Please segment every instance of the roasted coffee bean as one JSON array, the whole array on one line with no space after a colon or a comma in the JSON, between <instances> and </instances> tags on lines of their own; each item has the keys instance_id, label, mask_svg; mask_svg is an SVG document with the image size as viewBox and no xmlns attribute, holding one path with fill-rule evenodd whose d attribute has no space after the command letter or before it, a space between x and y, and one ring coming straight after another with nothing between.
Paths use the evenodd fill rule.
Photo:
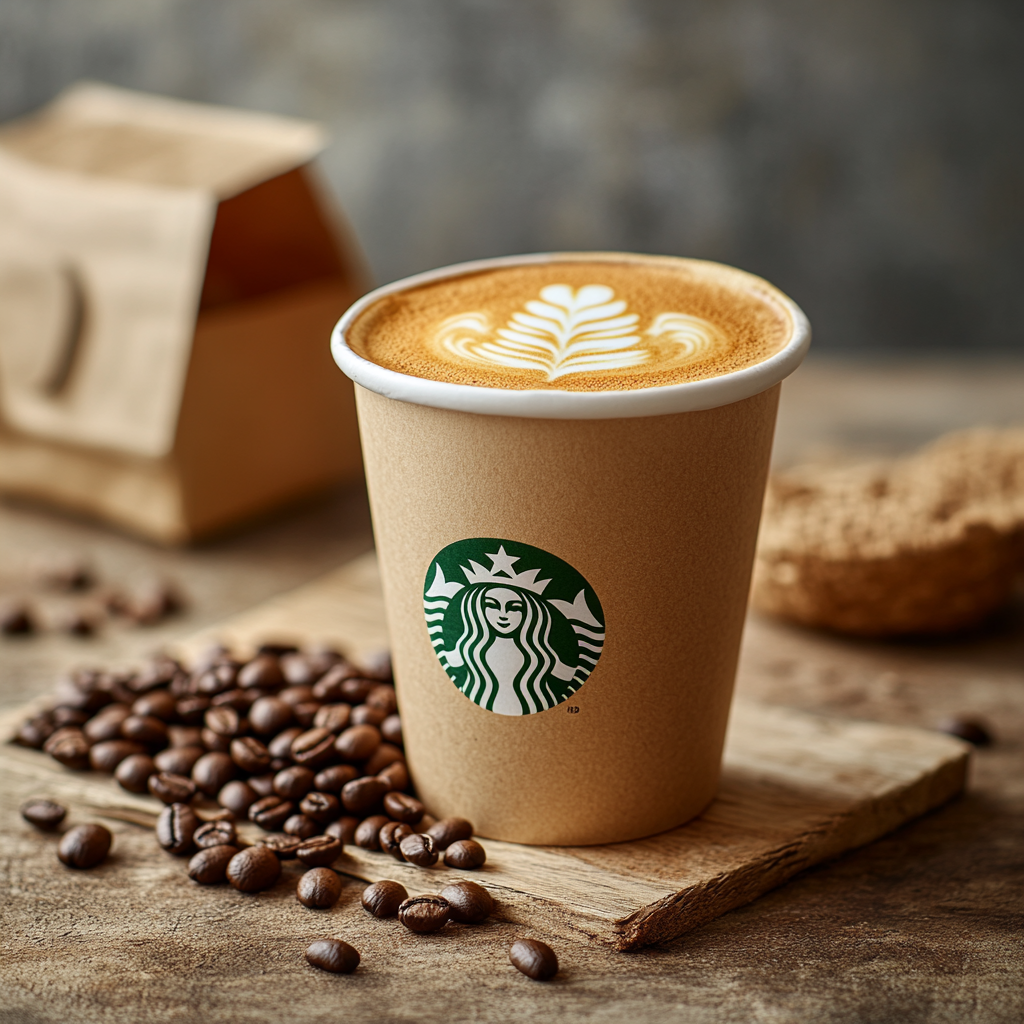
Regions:
<instances>
[{"instance_id":1,"label":"roasted coffee bean","mask_svg":"<svg viewBox=\"0 0 1024 1024\"><path fill-rule=\"evenodd\" d=\"M45 830L54 829L61 824L66 814L66 808L59 804L50 800L41 798L36 798L23 803L20 809L20 813L25 820L38 828Z\"/></svg>"},{"instance_id":2,"label":"roasted coffee bean","mask_svg":"<svg viewBox=\"0 0 1024 1024\"><path fill-rule=\"evenodd\" d=\"M335 905L340 898L342 885L338 875L328 867L313 867L304 873L299 879L296 890L297 899L305 906L312 909L326 909Z\"/></svg>"},{"instance_id":3,"label":"roasted coffee bean","mask_svg":"<svg viewBox=\"0 0 1024 1024\"><path fill-rule=\"evenodd\" d=\"M165 690L155 690L144 694L135 701L131 708L132 714L145 717L155 717L166 723L174 721L177 716L177 703L172 695Z\"/></svg>"},{"instance_id":4,"label":"roasted coffee bean","mask_svg":"<svg viewBox=\"0 0 1024 1024\"><path fill-rule=\"evenodd\" d=\"M202 848L189 861L187 872L190 879L200 884L216 884L223 883L226 879L226 870L229 863L239 851L234 845L220 845Z\"/></svg>"},{"instance_id":5,"label":"roasted coffee bean","mask_svg":"<svg viewBox=\"0 0 1024 1024\"><path fill-rule=\"evenodd\" d=\"M194 694L209 697L233 688L233 678L225 678L213 669L203 671L194 672L190 683L190 691Z\"/></svg>"},{"instance_id":6,"label":"roasted coffee bean","mask_svg":"<svg viewBox=\"0 0 1024 1024\"><path fill-rule=\"evenodd\" d=\"M381 736L379 730L373 725L359 725L350 727L341 733L334 744L334 748L340 757L349 762L360 762L370 758L381 744Z\"/></svg>"},{"instance_id":7,"label":"roasted coffee bean","mask_svg":"<svg viewBox=\"0 0 1024 1024\"><path fill-rule=\"evenodd\" d=\"M404 857L399 846L404 838L413 834L413 830L411 826L402 822L390 821L382 827L379 833L379 845L381 850L400 861L404 861Z\"/></svg>"},{"instance_id":8,"label":"roasted coffee bean","mask_svg":"<svg viewBox=\"0 0 1024 1024\"><path fill-rule=\"evenodd\" d=\"M155 754L153 758L157 770L178 775L190 776L195 764L206 753L202 746L189 746L187 747L170 747Z\"/></svg>"},{"instance_id":9,"label":"roasted coffee bean","mask_svg":"<svg viewBox=\"0 0 1024 1024\"><path fill-rule=\"evenodd\" d=\"M83 770L89 766L89 744L83 732L78 727L64 727L53 732L43 745L43 750L54 759L66 767L76 770Z\"/></svg>"},{"instance_id":10,"label":"roasted coffee bean","mask_svg":"<svg viewBox=\"0 0 1024 1024\"><path fill-rule=\"evenodd\" d=\"M58 728L68 726L83 728L86 723L90 720L90 716L85 712L79 709L70 707L54 707L52 718L54 725Z\"/></svg>"},{"instance_id":11,"label":"roasted coffee bean","mask_svg":"<svg viewBox=\"0 0 1024 1024\"><path fill-rule=\"evenodd\" d=\"M194 797L196 790L194 782L189 778L181 775L164 772L158 772L149 776L147 784L149 791L165 804L182 803L187 803Z\"/></svg>"},{"instance_id":12,"label":"roasted coffee bean","mask_svg":"<svg viewBox=\"0 0 1024 1024\"><path fill-rule=\"evenodd\" d=\"M385 715L389 715L395 713L397 709L397 701L394 687L389 684L378 684L370 691L365 699L366 704L384 711Z\"/></svg>"},{"instance_id":13,"label":"roasted coffee bean","mask_svg":"<svg viewBox=\"0 0 1024 1024\"><path fill-rule=\"evenodd\" d=\"M363 703L368 695L377 684L372 680L356 676L347 678L340 684L339 691L341 699L353 705L358 705Z\"/></svg>"},{"instance_id":14,"label":"roasted coffee bean","mask_svg":"<svg viewBox=\"0 0 1024 1024\"><path fill-rule=\"evenodd\" d=\"M384 711L366 704L361 704L352 709L351 716L351 725L355 726L367 724L379 728L386 717Z\"/></svg>"},{"instance_id":15,"label":"roasted coffee bean","mask_svg":"<svg viewBox=\"0 0 1024 1024\"><path fill-rule=\"evenodd\" d=\"M222 706L213 706L205 713L204 720L206 728L219 735L231 738L239 735L239 715L233 708Z\"/></svg>"},{"instance_id":16,"label":"roasted coffee bean","mask_svg":"<svg viewBox=\"0 0 1024 1024\"><path fill-rule=\"evenodd\" d=\"M319 969L334 973L341 973L348 974L354 972L360 961L360 955L356 949L344 941L337 939L324 939L313 942L306 951L305 958L310 965Z\"/></svg>"},{"instance_id":17,"label":"roasted coffee bean","mask_svg":"<svg viewBox=\"0 0 1024 1024\"><path fill-rule=\"evenodd\" d=\"M342 703L321 705L316 712L313 721L313 725L318 728L324 728L333 733L339 733L348 726L352 710L349 704Z\"/></svg>"},{"instance_id":18,"label":"roasted coffee bean","mask_svg":"<svg viewBox=\"0 0 1024 1024\"><path fill-rule=\"evenodd\" d=\"M313 771L303 766L291 766L280 771L274 777L274 792L287 799L298 800L305 796L312 788L315 776Z\"/></svg>"},{"instance_id":19,"label":"roasted coffee bean","mask_svg":"<svg viewBox=\"0 0 1024 1024\"><path fill-rule=\"evenodd\" d=\"M975 746L984 747L993 744L992 736L986 725L976 719L959 716L945 719L939 723L938 727L940 731L963 740Z\"/></svg>"},{"instance_id":20,"label":"roasted coffee bean","mask_svg":"<svg viewBox=\"0 0 1024 1024\"><path fill-rule=\"evenodd\" d=\"M301 813L296 813L287 818L283 824L282 828L285 833L305 839L320 834L321 826L312 819Z\"/></svg>"},{"instance_id":21,"label":"roasted coffee bean","mask_svg":"<svg viewBox=\"0 0 1024 1024\"><path fill-rule=\"evenodd\" d=\"M446 866L458 869L469 870L478 868L486 862L486 851L476 840L468 839L454 842L450 845L445 853L444 862Z\"/></svg>"},{"instance_id":22,"label":"roasted coffee bean","mask_svg":"<svg viewBox=\"0 0 1024 1024\"><path fill-rule=\"evenodd\" d=\"M366 776L347 783L341 790L341 801L346 810L355 815L365 814L379 805L380 801L389 790L387 783L376 777Z\"/></svg>"},{"instance_id":23,"label":"roasted coffee bean","mask_svg":"<svg viewBox=\"0 0 1024 1024\"><path fill-rule=\"evenodd\" d=\"M259 776L254 776L247 780L248 784L260 798L274 794L273 782L276 773L269 773Z\"/></svg>"},{"instance_id":24,"label":"roasted coffee bean","mask_svg":"<svg viewBox=\"0 0 1024 1024\"><path fill-rule=\"evenodd\" d=\"M236 688L214 696L211 700L211 707L227 707L235 711L239 716L239 724L238 735L244 734L248 728L248 723L245 717L251 705L260 694L255 691L248 691Z\"/></svg>"},{"instance_id":25,"label":"roasted coffee bean","mask_svg":"<svg viewBox=\"0 0 1024 1024\"><path fill-rule=\"evenodd\" d=\"M259 655L240 669L237 680L240 687L270 690L276 689L284 685L285 680L277 657L269 653L264 653Z\"/></svg>"},{"instance_id":26,"label":"roasted coffee bean","mask_svg":"<svg viewBox=\"0 0 1024 1024\"><path fill-rule=\"evenodd\" d=\"M390 714L382 722L380 726L381 733L384 740L394 745L401 747L403 743L403 736L401 726L401 720L399 714Z\"/></svg>"},{"instance_id":27,"label":"roasted coffee bean","mask_svg":"<svg viewBox=\"0 0 1024 1024\"><path fill-rule=\"evenodd\" d=\"M168 725L168 743L171 748L190 748L202 745L202 728L197 726Z\"/></svg>"},{"instance_id":28,"label":"roasted coffee bean","mask_svg":"<svg viewBox=\"0 0 1024 1024\"><path fill-rule=\"evenodd\" d=\"M108 854L112 843L112 836L109 830L99 824L85 824L74 827L63 835L58 846L58 857L62 863L73 868L88 869L96 866L104 860Z\"/></svg>"},{"instance_id":29,"label":"roasted coffee bean","mask_svg":"<svg viewBox=\"0 0 1024 1024\"><path fill-rule=\"evenodd\" d=\"M376 815L367 818L361 822L355 830L353 838L354 843L361 848L369 850L380 850L379 836L380 830L389 820L386 816Z\"/></svg>"},{"instance_id":30,"label":"roasted coffee bean","mask_svg":"<svg viewBox=\"0 0 1024 1024\"><path fill-rule=\"evenodd\" d=\"M192 851L194 834L199 824L199 820L191 808L185 804L172 804L161 811L156 824L156 837L160 846L168 852L176 856L182 856Z\"/></svg>"},{"instance_id":31,"label":"roasted coffee bean","mask_svg":"<svg viewBox=\"0 0 1024 1024\"><path fill-rule=\"evenodd\" d=\"M249 808L248 815L249 819L267 831L276 831L281 830L286 821L295 813L295 807L293 803L285 801L276 795L260 799Z\"/></svg>"},{"instance_id":32,"label":"roasted coffee bean","mask_svg":"<svg viewBox=\"0 0 1024 1024\"><path fill-rule=\"evenodd\" d=\"M243 892L252 893L268 889L274 885L280 876L281 867L279 858L265 846L257 845L239 851L228 863L226 871L227 879L233 887Z\"/></svg>"},{"instance_id":33,"label":"roasted coffee bean","mask_svg":"<svg viewBox=\"0 0 1024 1024\"><path fill-rule=\"evenodd\" d=\"M269 767L271 760L271 756L265 745L250 735L233 739L230 748L230 755L235 764L244 771L255 774L261 773Z\"/></svg>"},{"instance_id":34,"label":"roasted coffee bean","mask_svg":"<svg viewBox=\"0 0 1024 1024\"><path fill-rule=\"evenodd\" d=\"M273 758L291 758L291 745L295 739L302 735L303 730L297 727L291 727L284 730L272 738L267 744L268 749Z\"/></svg>"},{"instance_id":35,"label":"roasted coffee bean","mask_svg":"<svg viewBox=\"0 0 1024 1024\"><path fill-rule=\"evenodd\" d=\"M292 706L277 697L265 696L257 699L251 706L249 710L250 726L255 733L265 736L278 734L288 726L292 719Z\"/></svg>"},{"instance_id":36,"label":"roasted coffee bean","mask_svg":"<svg viewBox=\"0 0 1024 1024\"><path fill-rule=\"evenodd\" d=\"M340 819L327 825L324 831L325 835L331 836L336 838L342 843L346 845L352 845L354 842L355 833L360 823L358 818L349 816L345 816Z\"/></svg>"},{"instance_id":37,"label":"roasted coffee bean","mask_svg":"<svg viewBox=\"0 0 1024 1024\"><path fill-rule=\"evenodd\" d=\"M309 685L295 685L287 687L278 693L278 697L287 703L293 708L300 704L309 702L314 700L313 687Z\"/></svg>"},{"instance_id":38,"label":"roasted coffee bean","mask_svg":"<svg viewBox=\"0 0 1024 1024\"><path fill-rule=\"evenodd\" d=\"M197 726L202 722L206 711L210 706L210 700L206 697L197 695L183 697L177 700L176 709L178 718L189 726ZM174 743L173 737L170 743Z\"/></svg>"},{"instance_id":39,"label":"roasted coffee bean","mask_svg":"<svg viewBox=\"0 0 1024 1024\"><path fill-rule=\"evenodd\" d=\"M145 753L145 747L138 743L121 739L116 739L97 743L88 750L89 767L96 771L108 773L113 773L126 758L133 755L140 755Z\"/></svg>"},{"instance_id":40,"label":"roasted coffee bean","mask_svg":"<svg viewBox=\"0 0 1024 1024\"><path fill-rule=\"evenodd\" d=\"M400 840L400 851L406 861L420 867L430 867L438 862L438 853L429 835L414 833Z\"/></svg>"},{"instance_id":41,"label":"roasted coffee bean","mask_svg":"<svg viewBox=\"0 0 1024 1024\"><path fill-rule=\"evenodd\" d=\"M326 835L319 835L305 839L296 851L297 858L308 867L330 867L343 852L343 845L341 841L334 837Z\"/></svg>"},{"instance_id":42,"label":"roasted coffee bean","mask_svg":"<svg viewBox=\"0 0 1024 1024\"><path fill-rule=\"evenodd\" d=\"M290 753L295 762L316 771L326 766L337 759L334 749L334 735L326 729L313 728L302 733L292 742Z\"/></svg>"},{"instance_id":43,"label":"roasted coffee bean","mask_svg":"<svg viewBox=\"0 0 1024 1024\"><path fill-rule=\"evenodd\" d=\"M165 746L167 742L167 725L157 717L132 714L125 718L121 725L121 733L124 738L145 744L149 746Z\"/></svg>"},{"instance_id":44,"label":"roasted coffee bean","mask_svg":"<svg viewBox=\"0 0 1024 1024\"><path fill-rule=\"evenodd\" d=\"M262 845L269 849L281 860L295 859L299 848L306 842L311 840L304 840L299 837L282 833L278 833L262 837L256 845Z\"/></svg>"},{"instance_id":45,"label":"roasted coffee bean","mask_svg":"<svg viewBox=\"0 0 1024 1024\"><path fill-rule=\"evenodd\" d=\"M120 762L114 772L114 777L121 787L132 793L147 793L149 777L156 773L156 767L153 759L146 754L132 754Z\"/></svg>"},{"instance_id":46,"label":"roasted coffee bean","mask_svg":"<svg viewBox=\"0 0 1024 1024\"><path fill-rule=\"evenodd\" d=\"M381 880L366 887L363 891L361 901L364 908L375 917L382 919L397 915L399 908L408 897L407 889L398 882L391 880Z\"/></svg>"},{"instance_id":47,"label":"roasted coffee bean","mask_svg":"<svg viewBox=\"0 0 1024 1024\"><path fill-rule=\"evenodd\" d=\"M315 684L312 689L312 695L316 699L326 702L334 703L344 699L342 695L343 683L354 674L354 669L346 663L342 662L331 667Z\"/></svg>"},{"instance_id":48,"label":"roasted coffee bean","mask_svg":"<svg viewBox=\"0 0 1024 1024\"><path fill-rule=\"evenodd\" d=\"M235 816L242 818L246 816L249 808L258 799L258 795L254 789L246 783L238 780L233 780L225 785L218 793L216 799L218 804L232 812Z\"/></svg>"},{"instance_id":49,"label":"roasted coffee bean","mask_svg":"<svg viewBox=\"0 0 1024 1024\"><path fill-rule=\"evenodd\" d=\"M34 749L41 749L47 739L54 730L52 722L45 718L37 716L22 723L17 732L15 740L19 745Z\"/></svg>"},{"instance_id":50,"label":"roasted coffee bean","mask_svg":"<svg viewBox=\"0 0 1024 1024\"><path fill-rule=\"evenodd\" d=\"M456 882L443 888L440 895L447 900L451 907L450 914L452 920L461 923L474 924L481 923L490 915L494 908L494 900L488 890L476 883L468 880Z\"/></svg>"},{"instance_id":51,"label":"roasted coffee bean","mask_svg":"<svg viewBox=\"0 0 1024 1024\"><path fill-rule=\"evenodd\" d=\"M75 707L93 714L101 708L114 702L114 696L109 692L109 688L101 688L99 683L105 680L101 673L91 670L78 670L58 680L55 690L56 704ZM129 695L127 700L118 702L130 703L133 698Z\"/></svg>"},{"instance_id":52,"label":"roasted coffee bean","mask_svg":"<svg viewBox=\"0 0 1024 1024\"><path fill-rule=\"evenodd\" d=\"M313 727L316 715L319 711L322 705L316 701L310 701L294 705L293 712L295 720L305 731Z\"/></svg>"},{"instance_id":53,"label":"roasted coffee bean","mask_svg":"<svg viewBox=\"0 0 1024 1024\"><path fill-rule=\"evenodd\" d=\"M231 737L224 736L204 727L201 731L201 740L202 744L208 751L213 752L228 754L230 750Z\"/></svg>"},{"instance_id":54,"label":"roasted coffee bean","mask_svg":"<svg viewBox=\"0 0 1024 1024\"><path fill-rule=\"evenodd\" d=\"M384 811L394 820L411 825L415 825L419 823L425 812L423 804L415 798L402 793L390 792L385 795L383 799Z\"/></svg>"},{"instance_id":55,"label":"roasted coffee bean","mask_svg":"<svg viewBox=\"0 0 1024 1024\"><path fill-rule=\"evenodd\" d=\"M359 776L359 771L352 765L335 765L324 769L317 773L313 781L313 788L320 792L338 794L346 784Z\"/></svg>"},{"instance_id":56,"label":"roasted coffee bean","mask_svg":"<svg viewBox=\"0 0 1024 1024\"><path fill-rule=\"evenodd\" d=\"M317 669L305 655L299 652L293 652L282 656L279 660L279 668L286 683L290 686L311 686L315 683L322 673L318 674Z\"/></svg>"},{"instance_id":57,"label":"roasted coffee bean","mask_svg":"<svg viewBox=\"0 0 1024 1024\"><path fill-rule=\"evenodd\" d=\"M121 724L131 713L131 709L126 705L118 703L109 705L87 720L82 727L83 733L91 743L98 743L122 738L121 729Z\"/></svg>"},{"instance_id":58,"label":"roasted coffee bean","mask_svg":"<svg viewBox=\"0 0 1024 1024\"><path fill-rule=\"evenodd\" d=\"M444 851L454 842L470 839L473 834L473 826L467 819L455 817L448 817L440 820L425 831L434 841L436 848Z\"/></svg>"},{"instance_id":59,"label":"roasted coffee bean","mask_svg":"<svg viewBox=\"0 0 1024 1024\"><path fill-rule=\"evenodd\" d=\"M191 776L198 789L207 796L213 798L225 784L233 779L236 773L236 766L228 754L214 751L204 755L197 760L193 768Z\"/></svg>"},{"instance_id":60,"label":"roasted coffee bean","mask_svg":"<svg viewBox=\"0 0 1024 1024\"><path fill-rule=\"evenodd\" d=\"M30 607L26 604L18 602L10 602L0 606L0 633L11 636L18 635L29 635L37 629L35 618Z\"/></svg>"},{"instance_id":61,"label":"roasted coffee bean","mask_svg":"<svg viewBox=\"0 0 1024 1024\"><path fill-rule=\"evenodd\" d=\"M196 847L200 849L223 845L237 845L237 833L233 822L228 820L207 821L198 826L193 835L193 841Z\"/></svg>"},{"instance_id":62,"label":"roasted coffee bean","mask_svg":"<svg viewBox=\"0 0 1024 1024\"><path fill-rule=\"evenodd\" d=\"M407 766L401 761L396 761L379 772L376 776L382 780L390 791L401 791L407 789L410 783Z\"/></svg>"},{"instance_id":63,"label":"roasted coffee bean","mask_svg":"<svg viewBox=\"0 0 1024 1024\"><path fill-rule=\"evenodd\" d=\"M434 895L424 895L407 899L398 907L398 916L400 923L410 930L417 933L430 933L438 931L448 922L450 915L450 906L445 898Z\"/></svg>"},{"instance_id":64,"label":"roasted coffee bean","mask_svg":"<svg viewBox=\"0 0 1024 1024\"><path fill-rule=\"evenodd\" d=\"M545 981L557 974L559 967L556 953L546 944L536 939L518 939L512 945L509 952L509 960L516 969L533 980Z\"/></svg>"},{"instance_id":65,"label":"roasted coffee bean","mask_svg":"<svg viewBox=\"0 0 1024 1024\"><path fill-rule=\"evenodd\" d=\"M404 753L392 744L382 743L366 762L363 769L366 774L377 775L385 769L397 762L404 762Z\"/></svg>"},{"instance_id":66,"label":"roasted coffee bean","mask_svg":"<svg viewBox=\"0 0 1024 1024\"><path fill-rule=\"evenodd\" d=\"M341 813L341 806L338 798L329 794L315 791L307 794L302 800L299 806L301 812L319 824L324 825L339 817Z\"/></svg>"},{"instance_id":67,"label":"roasted coffee bean","mask_svg":"<svg viewBox=\"0 0 1024 1024\"><path fill-rule=\"evenodd\" d=\"M361 664L361 668L366 678L379 682L390 682L393 678L392 664L390 650L382 649L364 657Z\"/></svg>"}]
</instances>

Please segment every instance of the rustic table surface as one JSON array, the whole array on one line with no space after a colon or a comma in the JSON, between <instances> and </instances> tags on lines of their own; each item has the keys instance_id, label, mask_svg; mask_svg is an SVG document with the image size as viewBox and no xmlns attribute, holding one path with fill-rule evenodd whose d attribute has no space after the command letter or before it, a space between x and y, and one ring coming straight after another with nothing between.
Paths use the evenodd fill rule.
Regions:
<instances>
[{"instance_id":1,"label":"rustic table surface","mask_svg":"<svg viewBox=\"0 0 1024 1024\"><path fill-rule=\"evenodd\" d=\"M418 937L368 918L358 906L358 886L350 886L331 915L316 920L283 889L255 898L220 889L199 891L182 880L181 864L154 855L151 834L116 822L116 854L96 872L71 873L55 862L54 842L25 826L16 811L31 785L13 774L0 788L0 1022L65 1022L550 1020L556 1017L598 1021L1020 1022L1024 1013L1024 604L976 635L927 644L849 642L750 618L738 686L747 697L831 714L928 728L947 715L966 713L989 721L997 742L976 754L966 796L872 845L805 873L765 897L675 941L627 955L564 940L558 946L563 970L552 984L531 983L507 964L506 949L522 926L494 924L445 936ZM188 611L149 630L113 625L86 641L47 631L34 638L0 640L0 710L48 691L57 672L74 664L121 664L346 562L371 546L369 519L361 492L351 491L201 549L165 552L96 527L20 505L0 504L0 595L30 593L30 564L49 552L84 552L108 582L121 583L156 573L174 578L190 597ZM785 386L776 450L777 463L904 451L957 426L1024 421L1024 366L872 365L820 361L807 364ZM306 944L323 933L344 935L365 954L362 968L349 977L315 973L301 958ZM59 618L61 600L38 595L45 616Z\"/></svg>"}]
</instances>

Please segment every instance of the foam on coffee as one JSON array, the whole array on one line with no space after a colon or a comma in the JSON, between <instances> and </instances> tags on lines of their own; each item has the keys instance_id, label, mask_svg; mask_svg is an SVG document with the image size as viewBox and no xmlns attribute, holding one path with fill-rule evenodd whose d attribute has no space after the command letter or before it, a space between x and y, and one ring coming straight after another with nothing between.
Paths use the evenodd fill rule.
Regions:
<instances>
[{"instance_id":1,"label":"foam on coffee","mask_svg":"<svg viewBox=\"0 0 1024 1024\"><path fill-rule=\"evenodd\" d=\"M715 264L674 258L599 256L477 270L383 295L355 319L346 336L354 352L383 367L412 376L453 383L514 390L543 389L578 391L629 390L710 378L761 362L785 346L793 328L790 314L771 286L747 274Z\"/></svg>"}]
</instances>

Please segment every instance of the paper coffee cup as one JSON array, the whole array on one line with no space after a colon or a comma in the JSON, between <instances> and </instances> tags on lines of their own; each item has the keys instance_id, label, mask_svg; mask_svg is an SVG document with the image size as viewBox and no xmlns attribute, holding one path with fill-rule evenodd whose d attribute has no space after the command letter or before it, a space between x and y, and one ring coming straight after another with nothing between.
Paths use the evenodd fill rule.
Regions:
<instances>
[{"instance_id":1,"label":"paper coffee cup","mask_svg":"<svg viewBox=\"0 0 1024 1024\"><path fill-rule=\"evenodd\" d=\"M573 261L634 260L640 275L648 261L703 267L693 261L605 254L554 254L467 263L407 279L368 294L345 314L332 336L335 360L356 385L360 429L409 767L419 795L433 815L468 817L482 836L530 844L581 845L631 840L677 826L703 811L716 793L781 380L800 364L809 343L809 323L796 305L766 282L730 268L716 268L738 287L766 296L789 318L788 339L774 354L753 366L698 381L624 391L505 390L441 382L387 370L351 349L345 337L360 314L387 295L492 268Z\"/></svg>"}]
</instances>

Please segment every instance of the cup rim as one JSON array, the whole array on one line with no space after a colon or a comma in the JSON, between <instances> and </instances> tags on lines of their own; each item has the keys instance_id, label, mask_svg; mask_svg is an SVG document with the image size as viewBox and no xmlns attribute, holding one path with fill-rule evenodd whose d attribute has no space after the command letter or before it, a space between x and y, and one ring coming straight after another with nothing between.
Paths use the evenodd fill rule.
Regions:
<instances>
[{"instance_id":1,"label":"cup rim","mask_svg":"<svg viewBox=\"0 0 1024 1024\"><path fill-rule=\"evenodd\" d=\"M551 252L468 261L413 275L375 289L358 299L343 315L332 331L331 348L336 365L355 383L385 397L411 404L486 415L552 419L604 419L637 417L705 410L727 405L761 393L789 376L801 364L811 341L810 323L800 307L780 290L758 276L724 264L690 258L614 252ZM763 293L790 315L791 337L780 350L759 363L702 380L616 391L572 391L553 389L505 389L453 383L413 376L378 365L355 352L347 343L345 333L362 313L382 297L430 283L471 273L524 265L566 262L621 262L629 260L696 264L729 272L755 293Z\"/></svg>"}]
</instances>

